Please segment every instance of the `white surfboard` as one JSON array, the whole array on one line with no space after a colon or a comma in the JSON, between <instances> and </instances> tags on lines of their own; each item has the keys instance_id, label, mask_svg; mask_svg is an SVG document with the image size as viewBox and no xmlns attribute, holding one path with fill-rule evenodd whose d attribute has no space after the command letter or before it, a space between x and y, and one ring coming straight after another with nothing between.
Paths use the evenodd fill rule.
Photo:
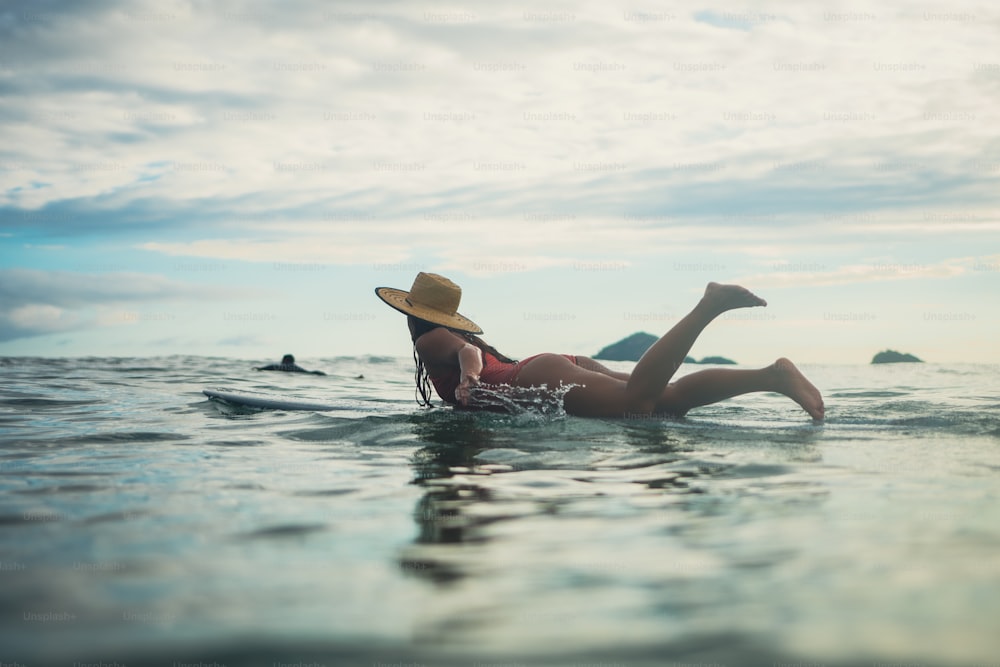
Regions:
<instances>
[{"instance_id":1,"label":"white surfboard","mask_svg":"<svg viewBox=\"0 0 1000 667\"><path fill-rule=\"evenodd\" d=\"M264 394L259 394L208 389L203 389L203 393L210 399L224 402L234 405L259 409L284 410L327 411L340 409L340 406L309 401L298 400L294 399L290 400Z\"/></svg>"}]
</instances>

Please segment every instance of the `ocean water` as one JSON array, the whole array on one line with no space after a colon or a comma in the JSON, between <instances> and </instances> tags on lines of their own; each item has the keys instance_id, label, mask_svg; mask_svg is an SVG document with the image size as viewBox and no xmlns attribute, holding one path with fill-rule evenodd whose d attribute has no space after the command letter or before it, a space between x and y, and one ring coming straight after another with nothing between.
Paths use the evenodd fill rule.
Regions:
<instances>
[{"instance_id":1,"label":"ocean water","mask_svg":"<svg viewBox=\"0 0 1000 667\"><path fill-rule=\"evenodd\" d=\"M0 358L0 664L112 664L523 665L1000 665L1000 383L997 366L918 364L802 367L825 395L829 418L818 426L785 397L750 394L670 420L589 420L549 414L475 414L417 407L413 401L412 360L380 357L323 359L308 363L329 376L252 372L255 361L197 357L148 358ZM245 411L205 399L202 388L245 390L331 403L339 409L327 412Z\"/></svg>"}]
</instances>

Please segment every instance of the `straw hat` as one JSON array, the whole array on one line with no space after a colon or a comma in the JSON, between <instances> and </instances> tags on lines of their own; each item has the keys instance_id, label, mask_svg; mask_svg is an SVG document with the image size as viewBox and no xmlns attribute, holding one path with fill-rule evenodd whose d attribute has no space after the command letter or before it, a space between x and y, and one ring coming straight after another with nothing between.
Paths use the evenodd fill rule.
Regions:
<instances>
[{"instance_id":1,"label":"straw hat","mask_svg":"<svg viewBox=\"0 0 1000 667\"><path fill-rule=\"evenodd\" d=\"M461 297L461 288L450 280L437 274L420 272L416 277L409 292L393 288L383 287L376 288L375 292L386 304L399 311L426 321L453 329L475 334L482 333L482 329L477 325L457 312Z\"/></svg>"}]
</instances>

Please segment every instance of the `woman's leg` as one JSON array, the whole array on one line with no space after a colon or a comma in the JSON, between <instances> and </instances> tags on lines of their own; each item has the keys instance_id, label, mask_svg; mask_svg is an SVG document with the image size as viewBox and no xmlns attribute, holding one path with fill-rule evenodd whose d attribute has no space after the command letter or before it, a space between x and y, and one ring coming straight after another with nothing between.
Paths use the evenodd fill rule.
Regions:
<instances>
[{"instance_id":1,"label":"woman's leg","mask_svg":"<svg viewBox=\"0 0 1000 667\"><path fill-rule=\"evenodd\" d=\"M782 358L766 368L754 370L724 369L708 369L688 374L665 388L656 407L656 412L677 415L682 415L692 408L717 402L735 396L753 392L768 391L780 393L792 399L816 420L823 419L825 410L820 391L787 359Z\"/></svg>"},{"instance_id":2,"label":"woman's leg","mask_svg":"<svg viewBox=\"0 0 1000 667\"><path fill-rule=\"evenodd\" d=\"M821 394L790 360L782 358L766 368L753 370L733 369L706 369L691 373L668 385L663 391L655 409L657 414L683 415L693 408L718 402L736 396L754 392L775 392L790 397L815 419L823 419L825 410ZM625 381L629 380L629 373L610 369L593 359L577 355L577 366Z\"/></svg>"},{"instance_id":3,"label":"woman's leg","mask_svg":"<svg viewBox=\"0 0 1000 667\"><path fill-rule=\"evenodd\" d=\"M620 380L627 381L630 377L630 373L621 371L615 371L606 367L592 358L580 355L576 355L576 362L579 367L605 375Z\"/></svg>"},{"instance_id":4,"label":"woman's leg","mask_svg":"<svg viewBox=\"0 0 1000 667\"><path fill-rule=\"evenodd\" d=\"M766 302L741 286L735 285L723 285L713 282L708 284L703 297L691 312L683 318L644 353L632 372L626 386L626 400L632 413L652 413L660 397L672 376L680 366L700 333L714 318L729 310L746 307L766 306Z\"/></svg>"},{"instance_id":5,"label":"woman's leg","mask_svg":"<svg viewBox=\"0 0 1000 667\"><path fill-rule=\"evenodd\" d=\"M574 364L561 355L543 354L524 365L514 383L520 386L558 386L562 384L582 385L568 392L565 399L567 413L583 416L608 417L654 413L668 382L682 362L699 334L715 317L731 309L755 306L765 306L766 302L740 286L709 283L702 298L692 311L647 350L628 377L619 377L613 373Z\"/></svg>"}]
</instances>

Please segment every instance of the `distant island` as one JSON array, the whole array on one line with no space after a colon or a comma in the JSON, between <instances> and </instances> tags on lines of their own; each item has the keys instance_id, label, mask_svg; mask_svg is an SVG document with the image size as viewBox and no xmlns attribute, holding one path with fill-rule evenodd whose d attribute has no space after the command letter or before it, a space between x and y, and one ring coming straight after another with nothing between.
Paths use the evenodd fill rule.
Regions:
<instances>
[{"instance_id":1,"label":"distant island","mask_svg":"<svg viewBox=\"0 0 1000 667\"><path fill-rule=\"evenodd\" d=\"M638 332L627 337L600 350L593 358L598 360L621 361L638 361L646 351L658 338L646 332ZM699 361L689 356L685 358L684 363L705 364L735 364L738 362L719 356L712 356L706 357Z\"/></svg>"},{"instance_id":2,"label":"distant island","mask_svg":"<svg viewBox=\"0 0 1000 667\"><path fill-rule=\"evenodd\" d=\"M724 357L718 356L708 356L710 357L705 357L698 361L691 360L691 363L708 364L721 364L732 365L737 364L737 362Z\"/></svg>"},{"instance_id":3,"label":"distant island","mask_svg":"<svg viewBox=\"0 0 1000 667\"><path fill-rule=\"evenodd\" d=\"M876 354L871 361L872 364L892 363L911 362L918 362L922 363L922 360L911 354L898 352L894 350L886 350Z\"/></svg>"},{"instance_id":4,"label":"distant island","mask_svg":"<svg viewBox=\"0 0 1000 667\"><path fill-rule=\"evenodd\" d=\"M648 333L638 332L603 348L593 357L596 359L614 361L638 361L645 352L658 338Z\"/></svg>"}]
</instances>

